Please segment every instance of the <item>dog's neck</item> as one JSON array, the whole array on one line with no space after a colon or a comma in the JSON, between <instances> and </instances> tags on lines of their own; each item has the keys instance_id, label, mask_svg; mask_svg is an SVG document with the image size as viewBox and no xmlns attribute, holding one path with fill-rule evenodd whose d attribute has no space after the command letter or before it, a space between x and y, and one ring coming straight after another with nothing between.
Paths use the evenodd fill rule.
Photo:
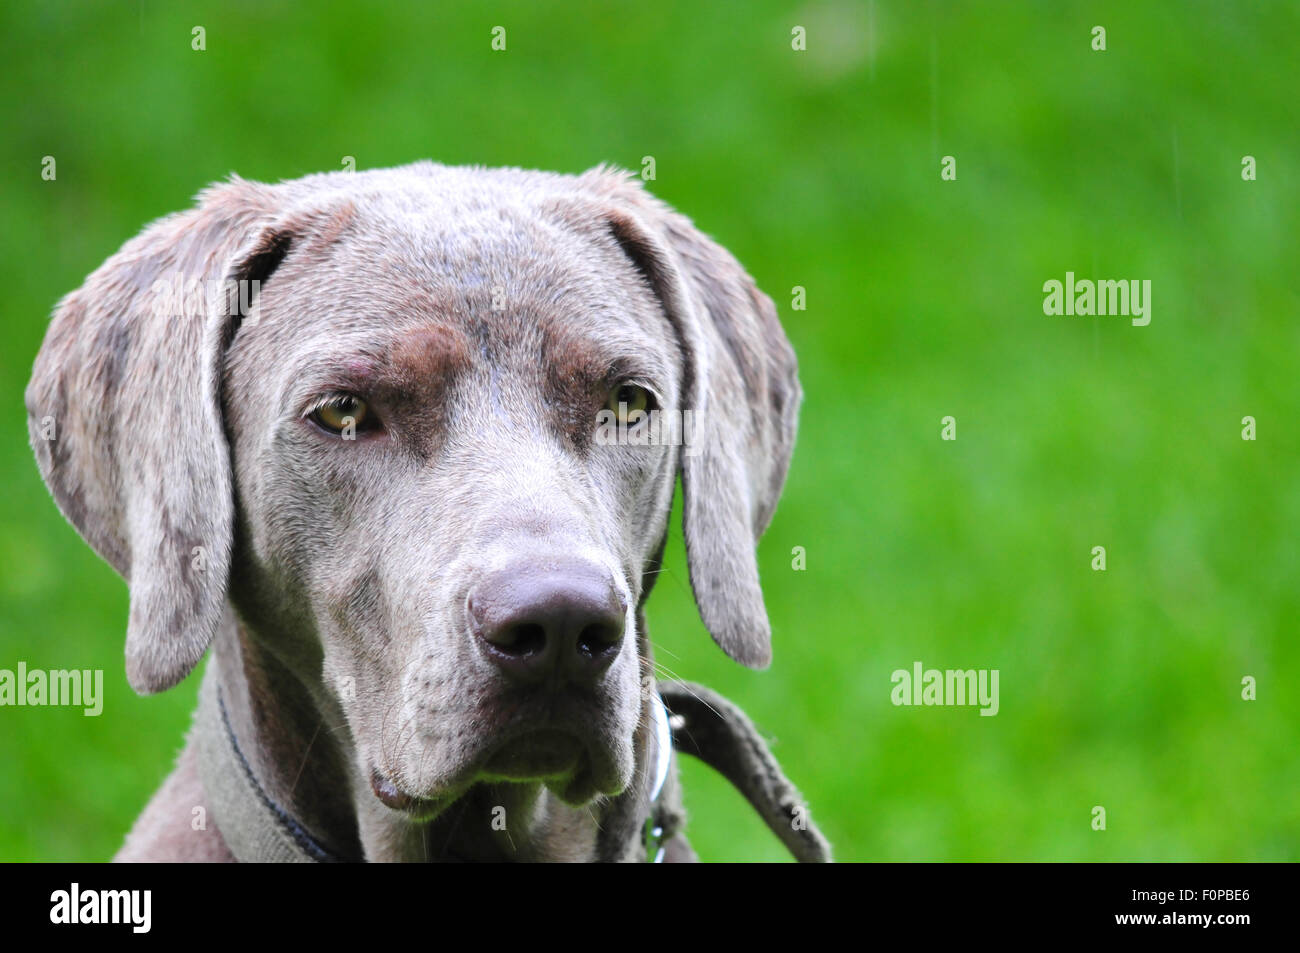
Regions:
<instances>
[{"instance_id":1,"label":"dog's neck","mask_svg":"<svg viewBox=\"0 0 1300 953\"><path fill-rule=\"evenodd\" d=\"M335 701L307 672L320 667L310 659L296 659L281 646L229 617L214 642L213 659L232 734L263 792L328 851L338 857L376 862L395 861L591 860L618 853L622 845L609 839L637 835L639 783L647 774L645 737L638 731L636 782L623 795L579 808L566 806L539 784L477 785L431 820L414 820L381 804L356 766L350 731ZM493 822L508 817L509 824Z\"/></svg>"}]
</instances>

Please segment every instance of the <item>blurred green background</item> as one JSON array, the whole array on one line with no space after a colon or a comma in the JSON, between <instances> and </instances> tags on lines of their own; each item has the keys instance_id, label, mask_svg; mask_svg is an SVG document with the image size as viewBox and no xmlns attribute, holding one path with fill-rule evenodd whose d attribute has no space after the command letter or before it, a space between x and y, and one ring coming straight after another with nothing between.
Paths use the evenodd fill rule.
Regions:
<instances>
[{"instance_id":1,"label":"blurred green background","mask_svg":"<svg viewBox=\"0 0 1300 953\"><path fill-rule=\"evenodd\" d=\"M799 357L806 398L788 490L759 552L776 647L771 671L746 672L715 649L695 615L677 532L649 619L664 669L712 685L744 705L767 735L844 860L1300 860L1297 620L1300 616L1300 352L1297 176L1298 4L773 2L410 4L6 2L0 10L5 347L0 348L0 395L11 410L0 456L0 668L104 668L107 697L101 718L61 709L0 708L0 859L108 859L180 750L199 679L158 697L136 698L123 678L126 587L57 514L27 448L22 393L53 304L152 218L188 206L197 189L230 173L270 181L341 167L345 155L367 169L420 159L577 172L605 160L638 170L647 154L658 163L652 189L731 249L776 301ZM785 853L733 791L701 765L685 764L691 838L705 860L778 860ZM920 660L928 667L1000 669L1001 712L892 706L890 673ZM1070 270L1080 277L1151 279L1152 322L1044 316L1042 284ZM494 25L507 27L507 52L490 51ZM791 51L792 26L807 27L807 51ZM1089 569L1094 545L1107 547L1107 571ZM1258 420L1258 441L1241 440L1242 416ZM957 418L957 441L939 439L943 416ZM1242 676L1258 679L1258 700L1241 700ZM1107 28L1107 51L1091 50L1092 26ZM1091 830L1092 806L1107 808L1107 831ZM957 180L940 180L943 155L956 157ZM1257 158L1258 181L1242 181L1244 155ZM792 287L807 288L807 310L791 310ZM40 178L45 155L57 158L57 181ZM206 28L206 51L191 50L193 26ZM806 547L807 570L791 569L794 546Z\"/></svg>"}]
</instances>

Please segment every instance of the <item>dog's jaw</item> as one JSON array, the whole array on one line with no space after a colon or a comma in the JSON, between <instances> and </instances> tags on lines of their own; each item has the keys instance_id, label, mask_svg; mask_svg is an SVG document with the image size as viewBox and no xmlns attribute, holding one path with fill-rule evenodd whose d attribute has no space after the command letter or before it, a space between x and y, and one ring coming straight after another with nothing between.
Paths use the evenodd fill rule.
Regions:
<instances>
[{"instance_id":1,"label":"dog's jaw","mask_svg":"<svg viewBox=\"0 0 1300 953\"><path fill-rule=\"evenodd\" d=\"M327 848L338 855L371 862L595 860L602 818L624 798L636 799L638 792L631 789L615 798L596 797L584 804L569 804L541 782L476 783L442 803L430 802L428 811L406 812L386 805L376 795L370 775L358 763L345 721L328 695L294 670L285 653L273 649L264 637L232 622L217 638L213 658L228 705L231 727L264 791ZM638 764L633 776L643 774L644 739L639 736L634 745Z\"/></svg>"}]
</instances>

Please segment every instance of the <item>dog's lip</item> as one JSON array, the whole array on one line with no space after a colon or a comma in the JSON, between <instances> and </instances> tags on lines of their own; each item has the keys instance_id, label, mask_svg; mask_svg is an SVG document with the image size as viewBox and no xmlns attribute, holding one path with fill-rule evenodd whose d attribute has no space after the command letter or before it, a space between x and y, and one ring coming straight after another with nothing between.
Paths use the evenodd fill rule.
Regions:
<instances>
[{"instance_id":1,"label":"dog's lip","mask_svg":"<svg viewBox=\"0 0 1300 953\"><path fill-rule=\"evenodd\" d=\"M477 782L540 782L570 785L576 778L589 776L600 757L592 750L591 740L579 731L548 726L514 733L482 752L460 770L454 778L447 778L433 790L420 795L408 793L386 773L372 766L369 773L371 790L379 801L389 808L416 818L433 815Z\"/></svg>"},{"instance_id":2,"label":"dog's lip","mask_svg":"<svg viewBox=\"0 0 1300 953\"><path fill-rule=\"evenodd\" d=\"M436 801L430 798L416 797L401 790L395 783L376 768L372 768L370 774L370 783L372 791L379 800L389 808L406 813L417 814L424 813L435 807Z\"/></svg>"}]
</instances>

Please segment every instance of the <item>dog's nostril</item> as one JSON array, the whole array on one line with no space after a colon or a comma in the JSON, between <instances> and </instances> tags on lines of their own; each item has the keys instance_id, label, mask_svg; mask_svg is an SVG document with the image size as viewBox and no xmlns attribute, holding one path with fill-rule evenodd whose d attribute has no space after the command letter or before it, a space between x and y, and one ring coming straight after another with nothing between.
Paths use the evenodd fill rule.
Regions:
<instances>
[{"instance_id":1,"label":"dog's nostril","mask_svg":"<svg viewBox=\"0 0 1300 953\"><path fill-rule=\"evenodd\" d=\"M594 623L585 627L579 635L577 643L578 650L588 656L595 656L607 651L621 641L621 628L613 625L601 623Z\"/></svg>"},{"instance_id":2,"label":"dog's nostril","mask_svg":"<svg viewBox=\"0 0 1300 953\"><path fill-rule=\"evenodd\" d=\"M489 635L486 640L497 649L512 655L523 656L541 652L545 649L547 638L543 625L531 623L523 623L515 625L502 627Z\"/></svg>"},{"instance_id":3,"label":"dog's nostril","mask_svg":"<svg viewBox=\"0 0 1300 953\"><path fill-rule=\"evenodd\" d=\"M488 663L515 683L557 690L571 683L593 683L601 678L619 655L624 636L626 604L614 586L607 569L596 564L555 557L545 565L510 564L482 577L466 600L471 631Z\"/></svg>"}]
</instances>

